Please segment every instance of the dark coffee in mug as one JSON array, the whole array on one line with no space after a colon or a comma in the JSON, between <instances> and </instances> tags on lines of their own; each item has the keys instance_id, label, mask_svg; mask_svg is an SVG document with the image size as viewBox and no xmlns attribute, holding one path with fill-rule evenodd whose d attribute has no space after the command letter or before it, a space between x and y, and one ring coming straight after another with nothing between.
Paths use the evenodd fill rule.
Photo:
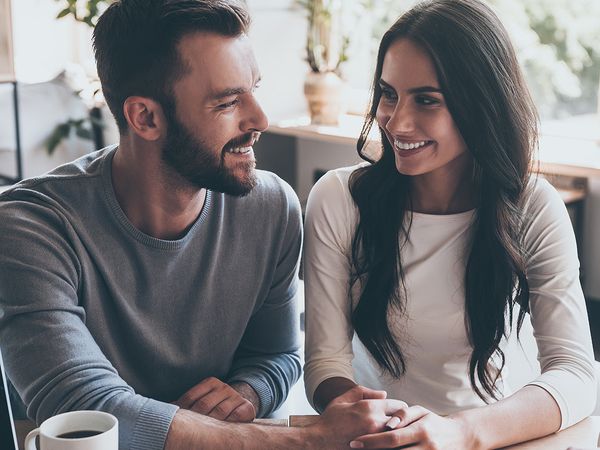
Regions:
<instances>
[{"instance_id":1,"label":"dark coffee in mug","mask_svg":"<svg viewBox=\"0 0 600 450\"><path fill-rule=\"evenodd\" d=\"M102 431L88 430L78 430L76 431L68 432L57 435L58 438L69 439L74 439L85 438L95 436L102 433Z\"/></svg>"}]
</instances>

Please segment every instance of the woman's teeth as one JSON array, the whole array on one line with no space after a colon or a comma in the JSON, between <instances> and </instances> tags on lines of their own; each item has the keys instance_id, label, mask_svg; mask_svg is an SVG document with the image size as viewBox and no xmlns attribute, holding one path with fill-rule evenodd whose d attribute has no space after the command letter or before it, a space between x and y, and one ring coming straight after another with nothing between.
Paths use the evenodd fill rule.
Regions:
<instances>
[{"instance_id":1,"label":"woman's teeth","mask_svg":"<svg viewBox=\"0 0 600 450\"><path fill-rule=\"evenodd\" d=\"M424 146L429 143L429 141L411 142L403 142L398 140L394 140L394 146L402 150L407 150L416 149Z\"/></svg>"}]
</instances>

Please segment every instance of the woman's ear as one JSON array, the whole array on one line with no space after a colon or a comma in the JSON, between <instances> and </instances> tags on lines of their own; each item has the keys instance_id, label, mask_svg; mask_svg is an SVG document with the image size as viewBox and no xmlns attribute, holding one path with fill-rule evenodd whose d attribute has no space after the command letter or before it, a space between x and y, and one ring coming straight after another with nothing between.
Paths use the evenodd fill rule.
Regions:
<instances>
[{"instance_id":1,"label":"woman's ear","mask_svg":"<svg viewBox=\"0 0 600 450\"><path fill-rule=\"evenodd\" d=\"M148 141L155 141L167 135L167 125L162 106L156 101L146 97L133 96L127 98L123 105L123 112L129 127L132 131L140 137Z\"/></svg>"}]
</instances>

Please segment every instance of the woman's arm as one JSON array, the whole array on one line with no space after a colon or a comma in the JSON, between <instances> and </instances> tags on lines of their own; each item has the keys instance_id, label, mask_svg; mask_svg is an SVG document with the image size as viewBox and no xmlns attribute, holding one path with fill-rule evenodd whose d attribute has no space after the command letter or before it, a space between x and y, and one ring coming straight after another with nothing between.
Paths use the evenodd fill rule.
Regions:
<instances>
[{"instance_id":1,"label":"woman's arm","mask_svg":"<svg viewBox=\"0 0 600 450\"><path fill-rule=\"evenodd\" d=\"M306 309L306 363L304 369L305 384L307 397L315 409L322 410L335 397L354 386L352 363L353 355L352 346L353 328L351 322L352 305L349 296L349 255L356 214L347 186L347 169L339 169L323 176L312 189L307 203L305 225L304 270ZM330 378L341 379L341 387L331 383L325 384L325 389L319 386ZM320 393L315 393L320 387Z\"/></svg>"},{"instance_id":2,"label":"woman's arm","mask_svg":"<svg viewBox=\"0 0 600 450\"><path fill-rule=\"evenodd\" d=\"M526 386L515 394L491 405L464 411L445 417L440 416L419 406L404 408L394 414L400 421L392 419L388 423L395 428L391 431L362 436L354 440L351 446L355 448L394 448L404 446L414 446L420 450L447 449L461 449L478 450L499 448L551 434L560 428L561 419L559 407L551 395L538 386Z\"/></svg>"},{"instance_id":3,"label":"woman's arm","mask_svg":"<svg viewBox=\"0 0 600 450\"><path fill-rule=\"evenodd\" d=\"M449 417L458 421L475 436L480 448L498 448L540 437L550 434L559 430L561 423L561 415L559 407L553 397L545 390L537 386L528 385L521 389L513 395L493 404L483 407L464 411Z\"/></svg>"},{"instance_id":4,"label":"woman's arm","mask_svg":"<svg viewBox=\"0 0 600 450\"><path fill-rule=\"evenodd\" d=\"M313 401L318 412L322 412L330 403L334 399L347 392L358 385L353 381L349 379L341 377L332 377L322 382L317 388L313 397Z\"/></svg>"}]
</instances>

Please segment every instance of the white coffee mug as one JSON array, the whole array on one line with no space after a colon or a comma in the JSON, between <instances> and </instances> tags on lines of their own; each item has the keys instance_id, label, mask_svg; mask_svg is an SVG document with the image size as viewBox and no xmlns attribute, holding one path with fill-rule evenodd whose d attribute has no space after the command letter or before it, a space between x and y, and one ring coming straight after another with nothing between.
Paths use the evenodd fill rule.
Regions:
<instances>
[{"instance_id":1,"label":"white coffee mug","mask_svg":"<svg viewBox=\"0 0 600 450\"><path fill-rule=\"evenodd\" d=\"M39 428L32 430L25 439L25 450L37 450L35 439L39 434L40 450L118 450L118 420L111 414L99 411L73 411L54 416L44 421Z\"/></svg>"}]
</instances>

